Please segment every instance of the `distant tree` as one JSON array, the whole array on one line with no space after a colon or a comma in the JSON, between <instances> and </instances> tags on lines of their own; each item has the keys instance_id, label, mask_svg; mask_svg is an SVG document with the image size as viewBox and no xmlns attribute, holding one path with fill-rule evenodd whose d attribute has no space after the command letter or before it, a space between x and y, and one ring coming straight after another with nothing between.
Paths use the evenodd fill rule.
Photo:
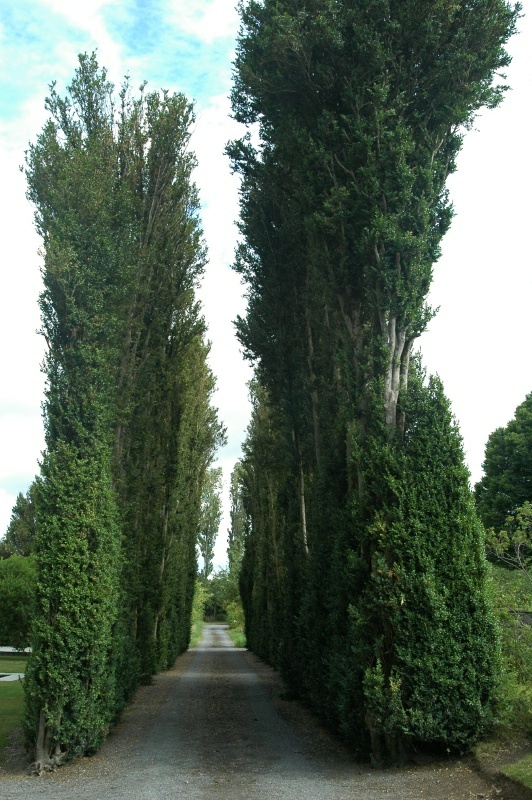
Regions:
<instances>
[{"instance_id":1,"label":"distant tree","mask_svg":"<svg viewBox=\"0 0 532 800\"><path fill-rule=\"evenodd\" d=\"M0 561L0 594L1 602L0 625L0 644L21 649L29 646L31 642L31 635L34 613L37 572L36 564L33 557L24 557L20 555L13 555Z\"/></svg>"},{"instance_id":2,"label":"distant tree","mask_svg":"<svg viewBox=\"0 0 532 800\"><path fill-rule=\"evenodd\" d=\"M213 570L214 549L222 515L222 510L220 494L222 487L221 483L222 477L222 468L213 468L206 473L201 496L201 506L197 540L203 564L200 574L203 581L207 581Z\"/></svg>"},{"instance_id":3,"label":"distant tree","mask_svg":"<svg viewBox=\"0 0 532 800\"><path fill-rule=\"evenodd\" d=\"M36 531L35 522L35 483L32 483L25 496L19 493L12 511L11 519L4 538L0 542L0 558L8 557L13 554L26 556L33 552Z\"/></svg>"},{"instance_id":4,"label":"distant tree","mask_svg":"<svg viewBox=\"0 0 532 800\"><path fill-rule=\"evenodd\" d=\"M230 586L228 569L219 569L206 581L203 584L205 588L205 600L204 611L206 620L215 621L225 621L227 617L227 607L229 600L229 588Z\"/></svg>"},{"instance_id":5,"label":"distant tree","mask_svg":"<svg viewBox=\"0 0 532 800\"><path fill-rule=\"evenodd\" d=\"M226 621L230 629L239 628L244 634L244 616L242 604L239 592L239 585L238 574L233 573L227 568L220 568L203 584L205 591L205 619L210 620Z\"/></svg>"},{"instance_id":6,"label":"distant tree","mask_svg":"<svg viewBox=\"0 0 532 800\"><path fill-rule=\"evenodd\" d=\"M496 429L488 438L483 465L484 475L474 488L479 513L486 528L493 528L498 531L506 528L507 518L512 515L527 501L532 502L532 393L517 407L513 419L504 427Z\"/></svg>"},{"instance_id":7,"label":"distant tree","mask_svg":"<svg viewBox=\"0 0 532 800\"><path fill-rule=\"evenodd\" d=\"M203 581L206 593L205 611L206 617L215 619L223 614L230 627L244 629L244 617L240 593L239 584L246 533L248 528L247 516L243 501L243 466L241 462L237 462L231 475L230 490L230 519L231 525L228 531L228 544L227 548L228 566L217 570L207 581Z\"/></svg>"}]
</instances>

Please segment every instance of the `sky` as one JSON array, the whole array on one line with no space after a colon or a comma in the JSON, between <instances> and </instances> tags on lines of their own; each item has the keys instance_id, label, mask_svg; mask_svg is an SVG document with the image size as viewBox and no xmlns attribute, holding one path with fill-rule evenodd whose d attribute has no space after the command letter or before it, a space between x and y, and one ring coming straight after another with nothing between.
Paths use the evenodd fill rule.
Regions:
<instances>
[{"instance_id":1,"label":"sky","mask_svg":"<svg viewBox=\"0 0 532 800\"><path fill-rule=\"evenodd\" d=\"M215 555L217 567L225 562L229 477L250 420L247 384L252 373L241 357L232 321L245 310L244 289L230 267L237 239L238 183L223 152L226 142L240 134L240 128L230 117L229 93L239 15L229 0L38 0L0 0L0 536L6 529L17 494L26 492L37 471L44 443L41 413L44 379L40 366L44 353L44 340L39 336L40 242L33 228L33 211L25 196L25 179L20 169L28 143L35 140L46 118L44 99L53 80L61 94L73 76L79 53L97 51L98 60L117 87L128 74L134 88L146 79L149 91L163 88L184 93L196 103L196 121L191 142L199 163L194 178L200 191L202 223L210 258L200 296L212 344L210 362L219 383L214 402L227 429L229 443L218 455L225 479L224 514ZM501 107L483 113L465 139L457 170L447 183L457 216L443 241L442 256L435 267L429 302L440 310L418 342L428 371L440 374L463 436L465 455L473 483L480 479L486 441L493 430L506 424L532 387L530 344L532 285L530 230L532 223L532 150L530 146L532 67L532 0L522 0L524 17L508 47L513 57L506 81L511 87Z\"/></svg>"}]
</instances>

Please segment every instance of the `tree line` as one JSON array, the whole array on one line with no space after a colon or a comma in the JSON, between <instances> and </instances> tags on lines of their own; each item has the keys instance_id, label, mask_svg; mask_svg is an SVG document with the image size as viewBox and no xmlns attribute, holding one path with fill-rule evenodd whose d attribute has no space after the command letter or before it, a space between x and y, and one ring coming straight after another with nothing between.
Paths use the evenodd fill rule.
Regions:
<instances>
[{"instance_id":1,"label":"tree line","mask_svg":"<svg viewBox=\"0 0 532 800\"><path fill-rule=\"evenodd\" d=\"M469 487L460 437L439 379L426 375L419 357L412 357L413 346L435 312L426 301L442 238L453 217L445 182L455 168L463 137L480 108L497 106L506 88L497 76L510 61L504 46L515 28L519 7L497 0L450 2L410 0L250 0L242 6L232 99L234 116L250 130L227 148L241 179L241 234L235 267L248 287L248 310L236 327L246 355L255 365L253 413L242 461L241 495L249 523L241 579L249 646L281 670L293 691L308 702L362 754L372 753L375 759L400 758L414 745L460 750L477 740L490 722L500 663L499 635L489 600L483 531Z\"/></svg>"},{"instance_id":2,"label":"tree line","mask_svg":"<svg viewBox=\"0 0 532 800\"><path fill-rule=\"evenodd\" d=\"M242 3L232 99L234 115L250 132L227 146L235 170L241 177L241 241L234 266L248 286L248 311L236 326L245 354L256 366L251 389L253 412L242 460L232 477L229 568L218 589L235 609L238 572L249 647L282 672L292 690L346 737L356 752L379 760L401 758L413 746L462 750L480 737L490 723L500 668L500 641L490 600L483 530L468 483L461 440L440 380L426 374L412 347L434 314L426 300L440 244L453 216L445 184L478 109L498 105L506 87L494 78L510 61L504 45L514 30L520 7L498 0L259 0ZM170 664L188 645L199 544L205 583L211 570L214 533L219 523L218 472L210 467L225 433L210 402L215 383L206 361L205 325L195 294L205 263L189 140L194 109L182 94L132 92L127 79L117 95L93 56L84 55L64 98L52 86L46 105L50 118L27 153L25 170L43 250L42 334L46 339L45 452L39 476L14 516L6 547L29 535L38 582L31 655L26 681L26 732L39 770L97 749L136 687ZM487 482L476 490L481 507L495 484Z\"/></svg>"},{"instance_id":3,"label":"tree line","mask_svg":"<svg viewBox=\"0 0 532 800\"><path fill-rule=\"evenodd\" d=\"M28 196L35 208L35 224L43 243L41 319L47 350L43 368L47 379L44 411L46 446L39 475L26 501L19 497L18 533L23 535L31 504L33 558L37 566L37 594L33 618L32 653L25 680L27 739L35 749L37 770L53 766L66 758L95 751L139 683L149 681L154 672L169 667L188 644L196 568L196 549L204 496L215 451L226 435L211 402L215 380L207 364L205 325L195 294L207 259L198 217L199 201L190 175L196 163L188 147L194 110L184 95L141 90L134 96L126 79L118 94L93 55L80 55L78 69L64 97L52 86L45 104L50 118L25 155Z\"/></svg>"}]
</instances>

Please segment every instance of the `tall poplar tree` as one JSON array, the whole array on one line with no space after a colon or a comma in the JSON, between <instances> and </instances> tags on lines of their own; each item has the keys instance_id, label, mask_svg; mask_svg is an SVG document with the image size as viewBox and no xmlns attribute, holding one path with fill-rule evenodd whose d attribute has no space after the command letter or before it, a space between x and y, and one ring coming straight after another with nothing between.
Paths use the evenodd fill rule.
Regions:
<instances>
[{"instance_id":1,"label":"tall poplar tree","mask_svg":"<svg viewBox=\"0 0 532 800\"><path fill-rule=\"evenodd\" d=\"M84 55L64 98L52 87L45 105L51 116L27 154L28 195L36 207L36 227L44 242L43 291L40 300L43 334L47 342L45 424L47 449L36 487L36 558L38 566L37 608L33 652L25 685L27 703L26 726L29 739L36 744L36 769L48 768L71 756L94 752L138 682L171 663L188 644L195 568L195 547L202 486L222 431L210 403L214 382L206 364L204 325L194 294L206 260L198 220L198 199L190 176L195 163L188 147L193 111L185 96L154 92L133 97L126 81L118 97L93 55Z\"/></svg>"},{"instance_id":2,"label":"tall poplar tree","mask_svg":"<svg viewBox=\"0 0 532 800\"><path fill-rule=\"evenodd\" d=\"M211 468L208 473L203 488L201 500L201 511L198 529L198 546L203 563L200 573L203 581L206 582L211 574L213 569L214 550L222 515L222 509L220 495L222 487L222 468Z\"/></svg>"},{"instance_id":3,"label":"tall poplar tree","mask_svg":"<svg viewBox=\"0 0 532 800\"><path fill-rule=\"evenodd\" d=\"M461 746L479 735L489 716L489 696L496 677L496 636L489 613L484 626L479 622L486 609L480 529L471 506L462 455L441 391L428 386L414 390L424 401L413 404L408 379L420 384L419 367L410 365L412 347L433 313L425 302L440 244L453 216L445 185L478 108L498 105L505 88L493 78L510 61L504 47L514 28L519 9L499 0L460 2L401 0L252 0L241 5L242 26L237 51L232 107L238 121L258 128L260 144L247 137L228 146L235 168L242 177L241 228L244 237L235 265L249 285L247 318L238 321L240 339L257 368L273 430L284 442L285 480L276 493L276 520L284 519L284 634L277 658L294 687L361 748L371 747L376 756L397 756L410 739ZM453 726L454 702L442 688L439 696L443 706L434 725L423 725L435 697L411 687L408 671L417 657L427 687L432 666L419 650L421 639L407 633L420 614L427 632L438 630L433 610L415 593L404 596L398 587L416 573L407 556L413 538L429 560L417 565L447 619L471 618L471 634L456 647L470 677ZM269 569L257 548L270 527L258 504L262 481L249 499L252 528L244 561L246 608L257 598L257 585ZM407 449L418 436L444 436L447 476L428 469L423 458L407 459ZM457 539L467 568L455 593L463 607L447 605L447 581ZM434 657L453 673L444 638L434 633ZM412 481L426 484L427 473L431 481L414 505L401 499ZM254 465L257 417L249 435ZM436 427L429 424L428 407L442 418ZM431 561L431 538L438 538L438 558ZM259 644L271 658L272 644Z\"/></svg>"}]
</instances>

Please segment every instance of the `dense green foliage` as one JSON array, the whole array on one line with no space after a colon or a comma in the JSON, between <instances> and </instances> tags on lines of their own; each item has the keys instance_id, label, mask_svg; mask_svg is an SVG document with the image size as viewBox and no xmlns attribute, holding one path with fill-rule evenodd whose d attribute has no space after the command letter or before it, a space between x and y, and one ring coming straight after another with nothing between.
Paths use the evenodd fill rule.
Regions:
<instances>
[{"instance_id":1,"label":"dense green foliage","mask_svg":"<svg viewBox=\"0 0 532 800\"><path fill-rule=\"evenodd\" d=\"M0 594L1 602L0 625L0 645L22 649L30 646L31 624L34 610L36 583L36 565L33 557L25 557L18 555L13 555L8 558L0 560Z\"/></svg>"},{"instance_id":2,"label":"dense green foliage","mask_svg":"<svg viewBox=\"0 0 532 800\"><path fill-rule=\"evenodd\" d=\"M508 566L522 572L529 582L532 582L532 502L526 501L507 517L504 528L496 531L492 528L487 530L487 550L489 555L501 561Z\"/></svg>"},{"instance_id":3,"label":"dense green foliage","mask_svg":"<svg viewBox=\"0 0 532 800\"><path fill-rule=\"evenodd\" d=\"M205 601L204 605L205 621L227 622L230 629L240 629L243 634L244 620L242 605L239 590L238 574L232 573L228 568L219 568L204 585L205 591Z\"/></svg>"},{"instance_id":4,"label":"dense green foliage","mask_svg":"<svg viewBox=\"0 0 532 800\"><path fill-rule=\"evenodd\" d=\"M97 748L137 683L170 664L188 644L196 565L195 549L203 482L222 433L209 400L215 384L206 364L203 323L194 293L205 262L197 216L198 200L190 178L195 162L188 148L193 109L181 94L152 93L133 98L126 82L118 98L93 56L84 56L64 99L52 88L45 105L51 116L27 154L28 195L36 207L36 225L44 244L43 292L40 301L43 334L47 341L45 426L47 449L35 490L36 556L38 567L38 594L32 655L25 684L27 703L26 724L29 740L36 742L38 768Z\"/></svg>"},{"instance_id":5,"label":"dense green foliage","mask_svg":"<svg viewBox=\"0 0 532 800\"><path fill-rule=\"evenodd\" d=\"M517 408L513 419L503 428L499 428L490 434L486 447L485 458L483 465L484 475L474 488L479 512L486 527L500 530L506 527L508 517L527 501L532 502L532 392Z\"/></svg>"},{"instance_id":6,"label":"dense green foliage","mask_svg":"<svg viewBox=\"0 0 532 800\"><path fill-rule=\"evenodd\" d=\"M28 555L33 551L35 536L35 499L36 485L34 481L30 486L26 495L19 493L12 511L11 519L5 535L0 541L0 558L7 558L14 554L22 556Z\"/></svg>"},{"instance_id":7,"label":"dense green foliage","mask_svg":"<svg viewBox=\"0 0 532 800\"><path fill-rule=\"evenodd\" d=\"M497 696L497 723L495 731L500 738L516 738L528 736L532 721L532 593L532 395L528 395L506 427L495 430L489 437L483 466L486 473L475 488L478 509L486 527L486 550L493 563L493 593L495 609L502 635L503 673Z\"/></svg>"},{"instance_id":8,"label":"dense green foliage","mask_svg":"<svg viewBox=\"0 0 532 800\"><path fill-rule=\"evenodd\" d=\"M191 618L191 628L190 647L197 646L202 636L204 624L205 610L205 606L207 599L207 589L203 581L197 580L195 584L192 609Z\"/></svg>"},{"instance_id":9,"label":"dense green foliage","mask_svg":"<svg viewBox=\"0 0 532 800\"><path fill-rule=\"evenodd\" d=\"M250 523L241 577L249 647L283 670L293 689L305 697L360 750L366 747L363 722L381 734L372 741L373 755L399 758L410 740L461 747L477 737L490 719L490 697L496 685L500 662L496 628L487 593L483 537L468 484L460 439L438 380L425 384L413 363L404 439L401 447L374 436L366 458L365 481L380 504L366 523L357 497L351 496L353 511L334 508L317 483L307 502L307 552L298 518L298 499L293 490L294 481L282 459L282 446L271 407L265 397L257 398L245 452L243 497ZM405 737L397 737L398 727Z\"/></svg>"},{"instance_id":10,"label":"dense green foliage","mask_svg":"<svg viewBox=\"0 0 532 800\"><path fill-rule=\"evenodd\" d=\"M425 302L439 245L453 215L444 185L477 109L498 104L505 87L493 84L494 74L509 62L503 46L514 29L518 9L498 0L476 0L472 3L406 0L251 0L241 6L242 27L237 50L233 104L236 119L258 129L259 145L249 136L228 146L235 168L242 177L241 221L242 241L235 266L248 284L248 313L237 322L240 339L257 369L253 414L243 464L242 499L250 522L241 578L249 646L283 670L293 689L305 697L362 752L371 749L375 757L399 757L411 741L462 747L478 737L490 718L490 700L498 668L497 634L487 599L482 529L475 515L460 443L440 384L424 380L419 364L411 364L411 348L433 313Z\"/></svg>"},{"instance_id":11,"label":"dense green foliage","mask_svg":"<svg viewBox=\"0 0 532 800\"><path fill-rule=\"evenodd\" d=\"M493 576L492 585L494 607L501 633L502 643L503 667L502 679L497 694L495 735L501 740L523 740L529 738L532 725L532 624L532 586L529 578L521 571L493 564L492 571Z\"/></svg>"}]
</instances>

